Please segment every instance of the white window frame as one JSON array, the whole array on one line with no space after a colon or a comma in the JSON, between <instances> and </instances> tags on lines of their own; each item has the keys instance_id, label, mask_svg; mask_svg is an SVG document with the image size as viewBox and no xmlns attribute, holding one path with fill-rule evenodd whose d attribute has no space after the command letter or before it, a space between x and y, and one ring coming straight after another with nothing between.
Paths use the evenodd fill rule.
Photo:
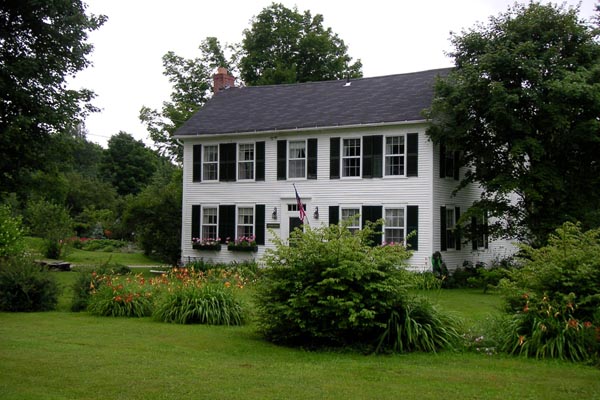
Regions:
<instances>
[{"instance_id":1,"label":"white window frame","mask_svg":"<svg viewBox=\"0 0 600 400\"><path fill-rule=\"evenodd\" d=\"M255 167L256 169L256 142L243 142L237 144L236 151L236 172L238 181L254 181L256 174ZM253 156L251 160L241 160L241 152L242 146L252 146L252 156ZM250 169L252 177L248 178L242 178L240 173L242 164L251 164L251 169Z\"/></svg>"},{"instance_id":2,"label":"white window frame","mask_svg":"<svg viewBox=\"0 0 600 400\"><path fill-rule=\"evenodd\" d=\"M343 222L355 215L361 215L361 206L357 205L340 205L339 210L340 222ZM362 218L358 217L355 221L355 225L348 225L348 229L352 232L355 232L362 229ZM356 210L357 212L350 216L344 216L344 210Z\"/></svg>"},{"instance_id":3,"label":"white window frame","mask_svg":"<svg viewBox=\"0 0 600 400\"><path fill-rule=\"evenodd\" d=\"M236 236L235 240L242 236L250 237L255 235L254 229L256 215L255 211L255 207L252 205L236 205ZM251 210L251 222L240 222L240 217L242 216L240 210L242 209L247 209ZM240 228L242 227L250 227L250 235L245 233L241 233Z\"/></svg>"},{"instance_id":4,"label":"white window frame","mask_svg":"<svg viewBox=\"0 0 600 400\"><path fill-rule=\"evenodd\" d=\"M487 240L485 230L486 219L484 214L481 214L476 216L476 229L478 230L476 233L476 241L477 249L485 249L485 244Z\"/></svg>"},{"instance_id":5,"label":"white window frame","mask_svg":"<svg viewBox=\"0 0 600 400\"><path fill-rule=\"evenodd\" d=\"M350 137L346 138L341 138L341 158L340 156L341 169L340 174L341 178L345 178L354 179L362 177L362 152L363 148L362 137ZM359 149L358 155L346 156L344 151L345 147L345 142L349 140L357 140ZM353 166L352 168L358 168L358 175L346 175L345 162L347 160L357 160L358 162L357 166Z\"/></svg>"},{"instance_id":6,"label":"white window frame","mask_svg":"<svg viewBox=\"0 0 600 400\"><path fill-rule=\"evenodd\" d=\"M392 205L388 206L383 206L383 216L385 221L383 227L383 241L388 244L393 243L405 243L406 239L406 233L407 229L406 224L406 206L402 205ZM402 210L402 225L394 226L388 225L387 210ZM395 240L390 240L387 234L387 229L402 230L402 236L399 242Z\"/></svg>"},{"instance_id":7,"label":"white window frame","mask_svg":"<svg viewBox=\"0 0 600 400\"><path fill-rule=\"evenodd\" d=\"M406 177L406 169L407 167L406 162L407 158L406 154L407 150L406 139L406 134L397 134L395 135L389 135L384 137L383 150L384 164L383 169L384 167L383 176L386 177ZM402 174L388 174L388 158L392 158L395 157L400 157L402 162ZM404 150L400 153L392 153L388 154L387 149L387 139L398 138L402 141L401 145Z\"/></svg>"},{"instance_id":8,"label":"white window frame","mask_svg":"<svg viewBox=\"0 0 600 400\"><path fill-rule=\"evenodd\" d=\"M214 181L218 181L219 177L219 147L218 143L213 145L204 145L202 151L202 181L207 181L209 182ZM207 161L207 149L212 147L216 147L216 160L211 160ZM206 174L208 170L206 165L215 165L215 179L209 179Z\"/></svg>"},{"instance_id":9,"label":"white window frame","mask_svg":"<svg viewBox=\"0 0 600 400\"><path fill-rule=\"evenodd\" d=\"M308 149L307 148L307 140L303 139L296 140L288 140L287 143L286 156L287 154L287 179L306 179L307 175L307 166L308 162L307 153ZM300 157L292 158L290 153L291 149L291 143L303 143L304 147L304 157ZM301 160L304 164L303 172L302 176L291 176L292 166L291 167L292 162L297 162Z\"/></svg>"},{"instance_id":10,"label":"white window frame","mask_svg":"<svg viewBox=\"0 0 600 400\"><path fill-rule=\"evenodd\" d=\"M201 240L210 239L218 239L218 205L207 205L202 207L201 220ZM215 223L209 223L205 222L205 218L206 214L205 213L207 209L216 210L214 215L215 219ZM205 227L212 227L215 226L215 232L214 237L208 237L205 233Z\"/></svg>"}]
</instances>

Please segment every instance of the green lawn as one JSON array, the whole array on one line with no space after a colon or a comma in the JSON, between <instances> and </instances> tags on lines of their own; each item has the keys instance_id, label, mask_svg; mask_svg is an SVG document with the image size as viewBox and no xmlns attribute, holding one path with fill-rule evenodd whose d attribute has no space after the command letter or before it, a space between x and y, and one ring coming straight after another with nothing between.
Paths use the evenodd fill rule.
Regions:
<instances>
[{"instance_id":1,"label":"green lawn","mask_svg":"<svg viewBox=\"0 0 600 400\"><path fill-rule=\"evenodd\" d=\"M148 319L106 318L94 317L84 313L52 312L48 313L0 313L0 399L245 399L584 399L600 399L600 369L564 362L530 360L519 358L468 353L415 354L386 356L362 355L353 353L311 352L275 346L262 340L251 325L243 327L185 326L160 323ZM495 312L500 298L477 291L456 291L426 292L436 298L442 309L464 317L472 324ZM76 275L72 272L56 273L62 284L68 287Z\"/></svg>"},{"instance_id":2,"label":"green lawn","mask_svg":"<svg viewBox=\"0 0 600 400\"><path fill-rule=\"evenodd\" d=\"M146 256L141 252L124 252L116 251L112 252L92 251L80 250L69 246L66 250L62 260L75 264L82 265L100 265L108 263L115 264L121 264L131 266L157 266L165 263L163 263L153 260ZM42 238L26 237L26 246L35 258L43 258L41 250L43 245Z\"/></svg>"}]
</instances>

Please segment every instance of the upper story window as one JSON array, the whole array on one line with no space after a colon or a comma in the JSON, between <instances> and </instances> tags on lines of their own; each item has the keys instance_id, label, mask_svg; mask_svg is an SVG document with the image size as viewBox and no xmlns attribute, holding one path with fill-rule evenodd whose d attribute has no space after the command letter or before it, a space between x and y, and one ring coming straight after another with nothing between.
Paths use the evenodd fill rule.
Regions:
<instances>
[{"instance_id":1,"label":"upper story window","mask_svg":"<svg viewBox=\"0 0 600 400\"><path fill-rule=\"evenodd\" d=\"M238 180L250 180L254 179L254 170L255 154L254 143L247 143L243 144L238 144Z\"/></svg>"},{"instance_id":2,"label":"upper story window","mask_svg":"<svg viewBox=\"0 0 600 400\"><path fill-rule=\"evenodd\" d=\"M217 207L202 207L202 239L217 239L218 215L218 211Z\"/></svg>"},{"instance_id":3,"label":"upper story window","mask_svg":"<svg viewBox=\"0 0 600 400\"><path fill-rule=\"evenodd\" d=\"M385 208L385 214L384 237L386 243L404 243L405 234L404 236L405 229L405 221L404 208Z\"/></svg>"},{"instance_id":4,"label":"upper story window","mask_svg":"<svg viewBox=\"0 0 600 400\"><path fill-rule=\"evenodd\" d=\"M360 230L360 219L357 217L360 213L360 208L347 208L341 207L341 221L349 221L350 225L348 225L348 229L353 232Z\"/></svg>"},{"instance_id":5,"label":"upper story window","mask_svg":"<svg viewBox=\"0 0 600 400\"><path fill-rule=\"evenodd\" d=\"M388 136L385 140L385 176L401 176L405 174L405 136Z\"/></svg>"},{"instance_id":6,"label":"upper story window","mask_svg":"<svg viewBox=\"0 0 600 400\"><path fill-rule=\"evenodd\" d=\"M303 139L302 141L288 141L288 158L289 168L288 174L289 178L302 178L306 177L306 143Z\"/></svg>"},{"instance_id":7,"label":"upper story window","mask_svg":"<svg viewBox=\"0 0 600 400\"><path fill-rule=\"evenodd\" d=\"M249 237L253 236L254 232L254 207L238 207L237 220L237 237Z\"/></svg>"},{"instance_id":8,"label":"upper story window","mask_svg":"<svg viewBox=\"0 0 600 400\"><path fill-rule=\"evenodd\" d=\"M350 139L343 139L342 152L342 177L361 177L361 138L352 138Z\"/></svg>"},{"instance_id":9,"label":"upper story window","mask_svg":"<svg viewBox=\"0 0 600 400\"><path fill-rule=\"evenodd\" d=\"M219 160L218 153L219 155L218 145L208 145L204 146L202 171L203 173L203 180L208 181L214 180L218 180L218 164Z\"/></svg>"}]
</instances>

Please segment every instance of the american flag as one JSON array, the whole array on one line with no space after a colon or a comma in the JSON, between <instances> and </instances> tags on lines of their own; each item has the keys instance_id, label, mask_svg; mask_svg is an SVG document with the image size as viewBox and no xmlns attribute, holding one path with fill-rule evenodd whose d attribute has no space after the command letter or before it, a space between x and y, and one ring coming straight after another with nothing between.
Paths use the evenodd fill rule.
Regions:
<instances>
[{"instance_id":1,"label":"american flag","mask_svg":"<svg viewBox=\"0 0 600 400\"><path fill-rule=\"evenodd\" d=\"M297 204L298 209L299 213L299 217L302 222L303 224L306 217L306 213L303 205L299 195L295 186L295 184L294 183L294 187Z\"/></svg>"}]
</instances>

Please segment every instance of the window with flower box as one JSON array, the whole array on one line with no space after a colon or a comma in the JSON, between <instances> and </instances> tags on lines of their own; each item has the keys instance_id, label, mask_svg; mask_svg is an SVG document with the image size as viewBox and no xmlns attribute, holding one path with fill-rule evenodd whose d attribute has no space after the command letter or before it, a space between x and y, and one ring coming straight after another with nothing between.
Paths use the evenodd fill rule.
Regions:
<instances>
[{"instance_id":1,"label":"window with flower box","mask_svg":"<svg viewBox=\"0 0 600 400\"><path fill-rule=\"evenodd\" d=\"M218 211L217 207L203 207L202 212L202 239L209 239L216 240L218 236L217 237L218 221Z\"/></svg>"}]
</instances>

